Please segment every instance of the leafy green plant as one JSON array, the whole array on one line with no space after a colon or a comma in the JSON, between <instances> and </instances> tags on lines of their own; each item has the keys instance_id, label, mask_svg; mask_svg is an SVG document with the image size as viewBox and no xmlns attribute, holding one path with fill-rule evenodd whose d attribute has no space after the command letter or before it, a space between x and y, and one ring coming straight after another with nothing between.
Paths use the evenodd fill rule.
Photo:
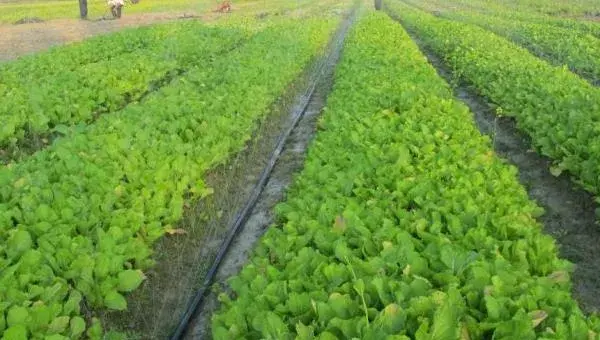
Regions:
<instances>
[{"instance_id":1,"label":"leafy green plant","mask_svg":"<svg viewBox=\"0 0 600 340\"><path fill-rule=\"evenodd\" d=\"M415 31L422 41L445 60L448 65L476 88L478 92L495 104L502 107L505 115L516 118L518 127L531 136L533 144L539 149L540 153L555 160L554 172L568 170L585 189L595 194L600 193L600 134L596 123L600 118L600 90L569 71L567 67L556 67L535 57L526 50L503 38L478 26L441 19L400 2L389 3L388 8L400 18L403 24Z\"/></svg>"},{"instance_id":2,"label":"leafy green plant","mask_svg":"<svg viewBox=\"0 0 600 340\"><path fill-rule=\"evenodd\" d=\"M596 317L586 318L571 296L568 275L570 264L558 258L554 239L544 235L535 219L543 211L529 199L517 178L517 170L494 155L489 138L479 133L466 106L455 100L449 87L436 73L403 29L383 14L371 13L362 18L351 32L336 70L335 84L304 168L287 194L287 201L276 207L280 222L270 228L262 238L250 261L239 274L228 280L235 296L221 295L222 308L213 316L212 329L214 339L486 339L594 339L600 326Z\"/></svg>"},{"instance_id":3,"label":"leafy green plant","mask_svg":"<svg viewBox=\"0 0 600 340\"><path fill-rule=\"evenodd\" d=\"M490 30L515 42L527 48L536 55L546 59L558 66L567 65L575 72L588 79L593 83L600 81L600 39L588 34L583 34L570 28L553 26L548 24L527 22L500 17L501 14L495 15L484 15L472 12L450 11L442 15L447 18L477 25Z\"/></svg>"},{"instance_id":4,"label":"leafy green plant","mask_svg":"<svg viewBox=\"0 0 600 340\"><path fill-rule=\"evenodd\" d=\"M401 0L424 10L441 12L450 11L463 11L488 15L498 16L513 21L519 21L523 23L530 23L548 25L559 28L565 28L570 29L571 33L578 32L583 35L590 34L600 39L600 23L592 21L581 20L560 15L551 15L554 13L545 13L534 10L528 6L521 6L527 2L523 1L509 3L507 2L493 2L482 0L455 0L449 1L429 0L425 1L405 0ZM575 10L574 2L564 3L563 9ZM558 8L556 2L548 1L547 4L556 10ZM539 4L539 1L534 0Z\"/></svg>"},{"instance_id":5,"label":"leafy green plant","mask_svg":"<svg viewBox=\"0 0 600 340\"><path fill-rule=\"evenodd\" d=\"M137 288L145 279L142 271L153 265L152 245L183 216L185 199L198 199L213 192L203 183L206 171L227 161L230 156L242 150L261 120L267 118L269 107L326 44L338 20L302 20L302 26L292 20L265 29L255 34L241 47L209 64L193 64L186 75L147 97L143 102L131 104L121 111L102 116L94 123L72 133L23 161L0 169L0 332L6 339L79 338L84 327L87 339L102 338L102 327L97 321L82 326L80 304L85 299L87 306L120 310L127 308L125 294Z\"/></svg>"},{"instance_id":6,"label":"leafy green plant","mask_svg":"<svg viewBox=\"0 0 600 340\"><path fill-rule=\"evenodd\" d=\"M118 39L123 35L132 38L133 51L119 55L105 54L106 59L87 58L90 63L85 64L85 52L82 58L75 54L84 47L78 45L70 53L68 48L62 49L63 53L49 53L7 66L0 72L3 76L3 99L0 103L0 146L6 147L39 136L44 137L52 132L65 133L69 131L68 126L91 122L100 114L117 111L129 103L137 100L162 82L167 82L193 65L210 63L216 56L229 50L243 40L246 34L240 30L205 27L196 21L174 25L163 25L150 30L140 30L136 41L134 33L115 35L115 41L107 45L123 50L129 46ZM49 69L49 74L33 78L27 72L28 68L37 66L42 70ZM103 56L102 45L101 45L99 56ZM81 66L70 59L79 60ZM53 60L47 61L49 55L53 56ZM63 64L65 58L70 58Z\"/></svg>"},{"instance_id":7,"label":"leafy green plant","mask_svg":"<svg viewBox=\"0 0 600 340\"><path fill-rule=\"evenodd\" d=\"M59 74L67 71L71 71L83 65L106 60L159 44L161 40L175 32L179 24L165 24L126 29L112 34L102 35L64 46L55 46L46 51L21 57L17 60L10 62L0 63L0 83L5 84L12 84L22 79L29 81L46 76Z\"/></svg>"}]
</instances>

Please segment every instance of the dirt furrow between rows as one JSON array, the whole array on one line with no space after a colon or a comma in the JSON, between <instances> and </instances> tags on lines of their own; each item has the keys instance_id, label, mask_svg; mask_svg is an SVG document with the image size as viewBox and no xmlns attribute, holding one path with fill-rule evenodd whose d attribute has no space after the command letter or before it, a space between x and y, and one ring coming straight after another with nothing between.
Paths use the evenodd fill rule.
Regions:
<instances>
[{"instance_id":1,"label":"dirt furrow between rows","mask_svg":"<svg viewBox=\"0 0 600 340\"><path fill-rule=\"evenodd\" d=\"M226 283L227 278L237 273L247 261L255 244L266 230L274 221L274 208L276 204L284 199L287 187L291 184L294 174L301 170L305 159L306 151L315 134L317 122L321 112L325 105L327 96L331 90L335 66L340 57L344 38L353 20L353 16L351 14L342 25L332 43L328 57L326 58L313 92L307 104L302 117L297 124L286 141L281 155L277 161L269 178L247 220L242 229L232 243L217 272L214 279L216 289L210 291L189 326L185 339L201 339L210 338L210 319L212 314L218 307L218 292L228 290ZM254 185L254 181L248 181L246 191Z\"/></svg>"}]
</instances>

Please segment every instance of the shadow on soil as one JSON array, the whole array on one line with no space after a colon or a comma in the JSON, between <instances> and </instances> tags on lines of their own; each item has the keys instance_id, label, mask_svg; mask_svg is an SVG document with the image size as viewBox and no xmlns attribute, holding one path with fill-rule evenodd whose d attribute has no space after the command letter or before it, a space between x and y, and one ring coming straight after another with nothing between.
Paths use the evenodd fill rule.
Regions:
<instances>
[{"instance_id":1,"label":"shadow on soil","mask_svg":"<svg viewBox=\"0 0 600 340\"><path fill-rule=\"evenodd\" d=\"M414 32L407 30L409 34L440 75L450 84L454 84L454 95L466 104L474 114L474 118L481 133L490 136L494 144L494 149L499 156L507 160L519 169L519 180L526 189L530 197L545 209L546 213L539 219L546 233L554 237L558 242L561 256L575 264L575 270L572 275L573 293L581 308L587 313L600 312L600 230L594 210L598 207L591 194L582 189L571 180L570 174L564 173L557 177L553 176L549 170L552 161L534 151L529 137L518 129L513 118L496 116L493 104L489 103L472 88L456 79L445 63L421 42ZM389 14L392 18L400 22L395 15Z\"/></svg>"}]
</instances>

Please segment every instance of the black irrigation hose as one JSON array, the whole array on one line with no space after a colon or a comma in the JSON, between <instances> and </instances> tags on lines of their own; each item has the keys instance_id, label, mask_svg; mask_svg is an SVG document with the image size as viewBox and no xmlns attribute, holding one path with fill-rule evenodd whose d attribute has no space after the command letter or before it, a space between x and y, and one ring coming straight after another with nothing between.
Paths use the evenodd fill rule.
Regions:
<instances>
[{"instance_id":1,"label":"black irrigation hose","mask_svg":"<svg viewBox=\"0 0 600 340\"><path fill-rule=\"evenodd\" d=\"M181 319L177 328L170 339L175 340L181 339L185 332L192 317L198 308L203 302L206 292L210 287L220 265L226 254L233 240L242 228L256 204L261 194L269 179L273 169L286 144L287 140L305 113L313 96L317 85L320 81L326 65L330 63L335 53L336 49L340 48L350 24L354 21L356 9L354 9L347 20L342 27L335 42L339 46L333 46L328 56L319 66L315 76L304 95L302 96L300 105L296 106L297 110L294 113L293 121L285 132L279 138L276 147L271 155L268 163L262 172L259 180L253 189L251 196L242 210L237 215L220 247L216 257L205 277L202 287L198 290L189 306Z\"/></svg>"}]
</instances>

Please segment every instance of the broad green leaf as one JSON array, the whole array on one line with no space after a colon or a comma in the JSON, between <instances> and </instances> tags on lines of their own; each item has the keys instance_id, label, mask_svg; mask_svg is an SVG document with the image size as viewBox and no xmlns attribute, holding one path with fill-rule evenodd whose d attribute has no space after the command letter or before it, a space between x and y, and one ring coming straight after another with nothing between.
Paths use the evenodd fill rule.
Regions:
<instances>
[{"instance_id":1,"label":"broad green leaf","mask_svg":"<svg viewBox=\"0 0 600 340\"><path fill-rule=\"evenodd\" d=\"M21 229L17 229L10 237L7 242L7 251L10 256L17 256L23 253L31 248L33 244L32 238L29 232Z\"/></svg>"},{"instance_id":2,"label":"broad green leaf","mask_svg":"<svg viewBox=\"0 0 600 340\"><path fill-rule=\"evenodd\" d=\"M436 312L434 315L433 322L431 329L431 339L437 339L444 340L459 339L461 334L462 326L459 319L458 314L460 307L452 303L449 298Z\"/></svg>"},{"instance_id":3,"label":"broad green leaf","mask_svg":"<svg viewBox=\"0 0 600 340\"><path fill-rule=\"evenodd\" d=\"M77 314L79 313L80 309L80 305L82 300L82 296L80 292L76 290L73 290L70 294L68 299L65 303L63 309L63 313L67 315L71 315L72 313Z\"/></svg>"},{"instance_id":4,"label":"broad green leaf","mask_svg":"<svg viewBox=\"0 0 600 340\"><path fill-rule=\"evenodd\" d=\"M71 339L67 337L59 334L53 334L45 337L45 340L68 340Z\"/></svg>"},{"instance_id":5,"label":"broad green leaf","mask_svg":"<svg viewBox=\"0 0 600 340\"><path fill-rule=\"evenodd\" d=\"M70 319L68 316L60 316L51 321L48 327L48 332L49 330L50 334L56 333L60 333L64 332L67 327L68 327Z\"/></svg>"},{"instance_id":6,"label":"broad green leaf","mask_svg":"<svg viewBox=\"0 0 600 340\"><path fill-rule=\"evenodd\" d=\"M102 339L103 331L102 326L99 320L95 318L92 319L92 324L88 329L86 333L88 339L93 340L100 340Z\"/></svg>"},{"instance_id":7,"label":"broad green leaf","mask_svg":"<svg viewBox=\"0 0 600 340\"><path fill-rule=\"evenodd\" d=\"M6 319L7 323L8 326L25 325L27 324L29 317L29 313L27 309L27 308L19 306L12 306L8 311Z\"/></svg>"},{"instance_id":8,"label":"broad green leaf","mask_svg":"<svg viewBox=\"0 0 600 340\"><path fill-rule=\"evenodd\" d=\"M120 294L116 291L110 291L104 298L104 303L109 309L118 310L125 310L127 307L127 302L125 298Z\"/></svg>"},{"instance_id":9,"label":"broad green leaf","mask_svg":"<svg viewBox=\"0 0 600 340\"><path fill-rule=\"evenodd\" d=\"M118 273L118 290L124 292L129 292L135 290L143 281L146 277L141 270L126 270Z\"/></svg>"},{"instance_id":10,"label":"broad green leaf","mask_svg":"<svg viewBox=\"0 0 600 340\"><path fill-rule=\"evenodd\" d=\"M86 324L83 318L77 316L70 319L70 336L73 338L78 338L84 333L86 328Z\"/></svg>"},{"instance_id":11,"label":"broad green leaf","mask_svg":"<svg viewBox=\"0 0 600 340\"><path fill-rule=\"evenodd\" d=\"M297 335L298 340L306 340L313 339L315 338L314 333L314 327L309 325L310 326L305 326L302 322L298 322L295 327Z\"/></svg>"},{"instance_id":12,"label":"broad green leaf","mask_svg":"<svg viewBox=\"0 0 600 340\"><path fill-rule=\"evenodd\" d=\"M23 325L20 324L9 327L3 334L3 340L26 340L28 339L28 335L27 328Z\"/></svg>"},{"instance_id":13,"label":"broad green leaf","mask_svg":"<svg viewBox=\"0 0 600 340\"><path fill-rule=\"evenodd\" d=\"M548 317L548 313L543 310L537 310L529 313L529 317L530 316L532 320L532 324L534 328L536 327L541 323Z\"/></svg>"},{"instance_id":14,"label":"broad green leaf","mask_svg":"<svg viewBox=\"0 0 600 340\"><path fill-rule=\"evenodd\" d=\"M37 329L48 326L48 325L52 319L51 311L50 308L42 303L38 304L34 304L30 311L30 329Z\"/></svg>"}]
</instances>

